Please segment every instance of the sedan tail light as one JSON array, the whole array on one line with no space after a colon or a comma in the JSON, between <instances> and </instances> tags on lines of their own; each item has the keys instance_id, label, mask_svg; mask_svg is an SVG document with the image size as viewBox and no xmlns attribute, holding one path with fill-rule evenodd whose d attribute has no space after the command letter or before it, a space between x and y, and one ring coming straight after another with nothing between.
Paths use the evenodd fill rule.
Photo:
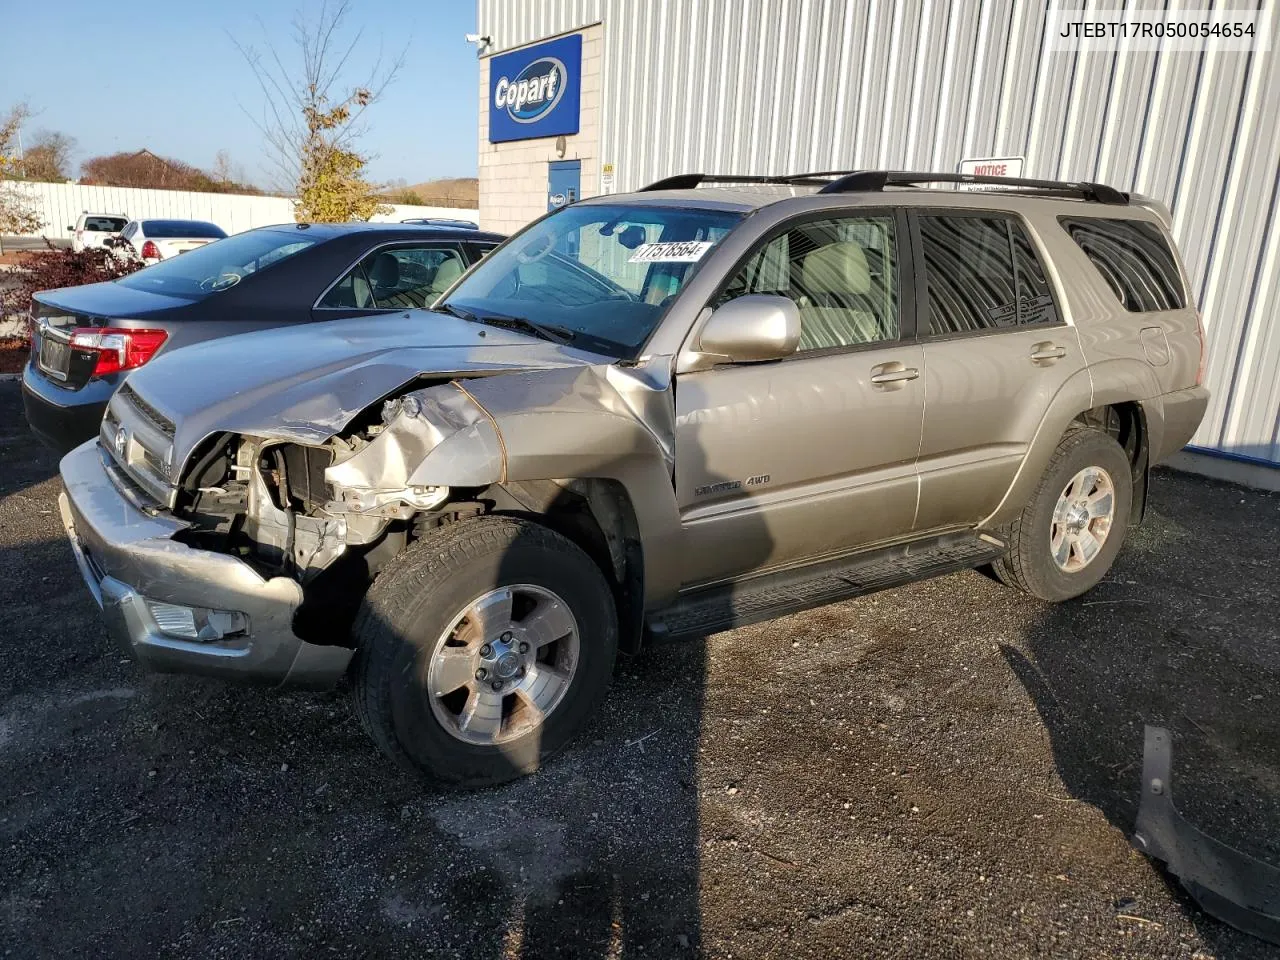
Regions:
<instances>
[{"instance_id":1,"label":"sedan tail light","mask_svg":"<svg viewBox=\"0 0 1280 960\"><path fill-rule=\"evenodd\" d=\"M162 259L157 246L153 241L148 240L144 242L141 251L141 257L144 259Z\"/></svg>"},{"instance_id":2,"label":"sedan tail light","mask_svg":"<svg viewBox=\"0 0 1280 960\"><path fill-rule=\"evenodd\" d=\"M164 330L108 328L77 328L72 332L71 344L74 349L94 351L98 354L91 377L95 378L119 371L137 368L149 361L162 346L168 335Z\"/></svg>"}]
</instances>

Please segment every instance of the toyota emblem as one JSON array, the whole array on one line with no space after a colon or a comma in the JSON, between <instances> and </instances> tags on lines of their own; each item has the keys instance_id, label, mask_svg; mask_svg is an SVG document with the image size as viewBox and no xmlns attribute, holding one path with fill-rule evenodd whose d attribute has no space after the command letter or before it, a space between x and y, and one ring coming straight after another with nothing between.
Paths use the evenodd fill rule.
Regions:
<instances>
[{"instance_id":1,"label":"toyota emblem","mask_svg":"<svg viewBox=\"0 0 1280 960\"><path fill-rule=\"evenodd\" d=\"M118 428L114 436L113 443L114 451L119 458L124 456L128 438L126 430L123 426Z\"/></svg>"}]
</instances>

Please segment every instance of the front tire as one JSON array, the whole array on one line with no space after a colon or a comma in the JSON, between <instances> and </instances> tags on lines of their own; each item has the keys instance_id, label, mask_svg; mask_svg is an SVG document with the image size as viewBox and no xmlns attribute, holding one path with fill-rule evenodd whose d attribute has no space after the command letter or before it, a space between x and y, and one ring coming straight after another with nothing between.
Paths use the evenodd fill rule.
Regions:
<instances>
[{"instance_id":1,"label":"front tire","mask_svg":"<svg viewBox=\"0 0 1280 960\"><path fill-rule=\"evenodd\" d=\"M375 581L363 603L354 631L357 646L352 687L356 710L368 734L386 755L433 781L452 786L491 786L533 771L565 747L599 706L609 686L617 647L617 624L611 590L595 563L570 540L534 522L506 517L484 517L445 527L416 542Z\"/></svg>"},{"instance_id":2,"label":"front tire","mask_svg":"<svg viewBox=\"0 0 1280 960\"><path fill-rule=\"evenodd\" d=\"M1066 434L1058 445L1035 493L1008 530L1009 553L992 566L999 580L1048 602L1061 602L1083 594L1105 577L1122 545L1132 508L1132 473L1127 455L1115 440L1100 431L1081 427Z\"/></svg>"}]
</instances>

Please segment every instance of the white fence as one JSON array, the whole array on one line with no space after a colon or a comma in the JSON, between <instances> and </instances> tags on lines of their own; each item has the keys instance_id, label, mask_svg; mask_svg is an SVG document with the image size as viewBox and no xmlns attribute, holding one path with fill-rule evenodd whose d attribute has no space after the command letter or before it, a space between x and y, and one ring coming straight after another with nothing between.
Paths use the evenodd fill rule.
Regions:
<instances>
[{"instance_id":1,"label":"white fence","mask_svg":"<svg viewBox=\"0 0 1280 960\"><path fill-rule=\"evenodd\" d=\"M154 218L195 219L213 222L230 234L265 225L294 222L293 202L287 198L278 197L80 185L69 183L44 183L13 182L5 184L33 198L44 227L31 235L65 239L71 236L71 227L82 212L124 215L134 219ZM478 223L478 210L410 205L393 205L393 213L374 217L379 221L397 222L409 218L436 217L467 220Z\"/></svg>"}]
</instances>

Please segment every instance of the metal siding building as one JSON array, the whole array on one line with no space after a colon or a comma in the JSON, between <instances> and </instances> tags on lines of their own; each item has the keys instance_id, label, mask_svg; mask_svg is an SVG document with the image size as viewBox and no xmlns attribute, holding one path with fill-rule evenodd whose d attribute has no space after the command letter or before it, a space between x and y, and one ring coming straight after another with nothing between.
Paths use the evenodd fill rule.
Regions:
<instances>
[{"instance_id":1,"label":"metal siding building","mask_svg":"<svg viewBox=\"0 0 1280 960\"><path fill-rule=\"evenodd\" d=\"M1272 53L1073 53L1047 49L1044 3L978 0L478 0L478 32L491 38L484 56L596 24L603 35L598 150L592 170L612 162L619 193L679 171L775 174L805 170L891 168L954 171L962 157L1024 155L1024 177L1095 180L1160 198L1174 211L1176 233L1208 330L1207 382L1214 395L1195 445L1280 466L1280 173L1280 57ZM583 196L600 192L599 177L582 182ZM1277 36L1277 4L1265 5ZM486 167L481 164L482 217ZM1129 4L1158 10L1162 3Z\"/></svg>"}]
</instances>

